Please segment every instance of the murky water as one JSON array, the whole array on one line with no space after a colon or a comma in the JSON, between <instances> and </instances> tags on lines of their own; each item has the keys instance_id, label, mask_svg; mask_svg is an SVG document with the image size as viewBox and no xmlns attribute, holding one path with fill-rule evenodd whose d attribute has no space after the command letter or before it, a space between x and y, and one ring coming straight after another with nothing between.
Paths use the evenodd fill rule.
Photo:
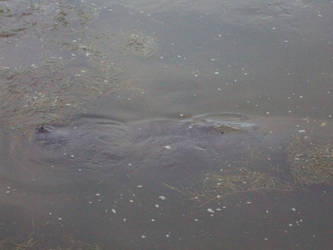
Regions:
<instances>
[{"instance_id":1,"label":"murky water","mask_svg":"<svg viewBox=\"0 0 333 250\"><path fill-rule=\"evenodd\" d=\"M333 143L332 102L333 62L333 2L329 0L252 1L182 0L111 0L82 1L74 0L0 0L0 249L333 249L332 230Z\"/></svg>"}]
</instances>

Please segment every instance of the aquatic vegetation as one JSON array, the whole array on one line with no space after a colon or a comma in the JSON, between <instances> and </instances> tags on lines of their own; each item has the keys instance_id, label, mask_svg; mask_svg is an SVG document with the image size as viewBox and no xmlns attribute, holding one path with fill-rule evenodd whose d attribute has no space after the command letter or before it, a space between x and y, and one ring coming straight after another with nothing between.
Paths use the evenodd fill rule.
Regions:
<instances>
[{"instance_id":1,"label":"aquatic vegetation","mask_svg":"<svg viewBox=\"0 0 333 250\"><path fill-rule=\"evenodd\" d=\"M118 73L110 68L105 68L102 64L91 65L84 67L70 67L61 60L56 59L52 59L39 66L13 70L7 69L0 69L0 78L4 81L0 88L1 108L0 115L5 117L8 124L13 128L19 128L23 126L27 129L38 124L51 122L55 123L69 117L79 111L84 111L84 105L88 102L92 101L97 97L111 91L113 87L112 83Z\"/></svg>"},{"instance_id":2,"label":"aquatic vegetation","mask_svg":"<svg viewBox=\"0 0 333 250\"><path fill-rule=\"evenodd\" d=\"M41 249L39 250L45 249L66 250L84 249L85 250L101 250L104 249L97 244L85 242L78 240L76 240L71 237L67 237L60 242L56 245L50 245L48 241L42 237L44 236L37 233L33 231L27 238L22 240L18 239L9 238L0 240L0 248L8 250L36 250Z\"/></svg>"},{"instance_id":3,"label":"aquatic vegetation","mask_svg":"<svg viewBox=\"0 0 333 250\"><path fill-rule=\"evenodd\" d=\"M129 36L128 41L126 47L133 53L138 56L141 56L147 58L153 56L157 50L157 44L156 39L150 36L144 35L140 33L134 33Z\"/></svg>"},{"instance_id":4,"label":"aquatic vegetation","mask_svg":"<svg viewBox=\"0 0 333 250\"><path fill-rule=\"evenodd\" d=\"M314 143L310 143L303 140L299 137L296 137L293 141L288 147L288 161L290 165L290 171L296 183L301 185L322 184L333 185L333 144L327 143L320 144Z\"/></svg>"},{"instance_id":5,"label":"aquatic vegetation","mask_svg":"<svg viewBox=\"0 0 333 250\"><path fill-rule=\"evenodd\" d=\"M222 172L224 173L214 172L207 172L199 182L195 186L184 189L174 187L168 184L164 184L168 188L184 195L189 199L198 201L201 207L213 201L222 200L227 197L241 193L260 192L272 191L275 190L280 192L293 190L293 187L289 183L283 182L277 178L267 173L252 171L245 168L238 169L232 169Z\"/></svg>"}]
</instances>

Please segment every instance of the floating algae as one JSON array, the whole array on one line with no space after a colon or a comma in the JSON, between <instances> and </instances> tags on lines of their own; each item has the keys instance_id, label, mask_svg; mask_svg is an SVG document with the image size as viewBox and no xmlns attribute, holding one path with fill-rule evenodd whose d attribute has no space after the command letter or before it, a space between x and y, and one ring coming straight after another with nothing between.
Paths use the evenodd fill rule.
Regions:
<instances>
[{"instance_id":1,"label":"floating algae","mask_svg":"<svg viewBox=\"0 0 333 250\"><path fill-rule=\"evenodd\" d=\"M157 50L157 44L156 39L150 36L144 35L140 33L134 33L129 36L128 41L126 47L133 53L138 56L148 58L155 54Z\"/></svg>"},{"instance_id":2,"label":"floating algae","mask_svg":"<svg viewBox=\"0 0 333 250\"><path fill-rule=\"evenodd\" d=\"M295 180L296 184L303 185L320 184L333 185L333 144L327 143L328 144L322 143L318 144L313 142L307 142L300 137L296 137L293 141L288 147L288 160L290 167L291 174Z\"/></svg>"},{"instance_id":3,"label":"floating algae","mask_svg":"<svg viewBox=\"0 0 333 250\"><path fill-rule=\"evenodd\" d=\"M273 190L280 191L290 191L294 188L290 184L283 182L277 178L267 173L252 171L245 168L241 168L239 169L233 169L227 170L222 173L214 172L207 172L203 177L199 184L190 188L182 189L165 184L166 187L179 193L186 196L190 199L199 201L201 207L211 202L241 193L243 193L273 191Z\"/></svg>"},{"instance_id":4,"label":"floating algae","mask_svg":"<svg viewBox=\"0 0 333 250\"><path fill-rule=\"evenodd\" d=\"M74 239L71 237L65 237L65 239L61 240L54 246L50 246L50 243L46 242L46 239L43 239L43 236L36 233L31 233L27 238L22 240L10 238L6 239L2 239L0 242L0 248L8 250L40 250L44 249L65 250L63 249L70 250L78 249L91 250L102 250L102 247L96 244L93 244Z\"/></svg>"},{"instance_id":5,"label":"floating algae","mask_svg":"<svg viewBox=\"0 0 333 250\"><path fill-rule=\"evenodd\" d=\"M110 69L98 64L94 65L91 63L87 66L75 66L57 59L52 59L39 66L13 70L5 69L0 70L0 78L3 82L0 86L0 92L1 106L0 113L1 117L5 117L8 124L11 128L22 128L31 129L31 126L50 122L55 123L60 122L79 111L84 111L84 105L105 93L111 91L113 87L112 82L117 74L115 70Z\"/></svg>"}]
</instances>

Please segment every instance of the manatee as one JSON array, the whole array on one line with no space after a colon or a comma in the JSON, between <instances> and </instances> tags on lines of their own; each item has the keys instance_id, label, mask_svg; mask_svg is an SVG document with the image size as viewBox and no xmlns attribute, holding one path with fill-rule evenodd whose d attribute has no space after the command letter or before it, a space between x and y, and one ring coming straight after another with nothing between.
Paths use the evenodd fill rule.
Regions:
<instances>
[{"instance_id":1,"label":"manatee","mask_svg":"<svg viewBox=\"0 0 333 250\"><path fill-rule=\"evenodd\" d=\"M332 133L333 127L331 122L307 119L300 119L285 117L251 117L240 114L221 113L223 114L206 114L184 119L168 119L164 118L125 122L103 116L81 115L67 126L43 126L36 130L35 145L34 149L39 159L53 165L60 173L61 182L67 184L73 181L73 176L68 177L69 172L84 173L84 178L78 177L77 182L106 182L115 176L151 180L161 183L166 183L171 187L199 185L202 190L205 186L207 192L216 192L217 185L221 187L228 196L234 192L277 189L284 190L311 184L333 184L333 156ZM232 184L233 188L228 187Z\"/></svg>"}]
</instances>

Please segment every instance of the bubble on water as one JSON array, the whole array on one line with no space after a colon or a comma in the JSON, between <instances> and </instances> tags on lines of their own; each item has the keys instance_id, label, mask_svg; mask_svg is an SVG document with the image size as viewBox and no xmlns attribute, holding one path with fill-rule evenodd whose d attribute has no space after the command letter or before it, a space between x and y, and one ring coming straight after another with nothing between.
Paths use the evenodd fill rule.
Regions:
<instances>
[{"instance_id":1,"label":"bubble on water","mask_svg":"<svg viewBox=\"0 0 333 250\"><path fill-rule=\"evenodd\" d=\"M155 222L156 221L153 217L151 220L151 222Z\"/></svg>"},{"instance_id":2,"label":"bubble on water","mask_svg":"<svg viewBox=\"0 0 333 250\"><path fill-rule=\"evenodd\" d=\"M143 185L137 185L137 188L141 188L139 189L143 188Z\"/></svg>"},{"instance_id":3,"label":"bubble on water","mask_svg":"<svg viewBox=\"0 0 333 250\"><path fill-rule=\"evenodd\" d=\"M167 239L168 238L170 237L170 236L170 232L165 235Z\"/></svg>"},{"instance_id":4,"label":"bubble on water","mask_svg":"<svg viewBox=\"0 0 333 250\"><path fill-rule=\"evenodd\" d=\"M134 203L134 200L130 199L132 200L129 200L130 203Z\"/></svg>"},{"instance_id":5,"label":"bubble on water","mask_svg":"<svg viewBox=\"0 0 333 250\"><path fill-rule=\"evenodd\" d=\"M158 199L162 200L166 200L166 197L162 195L161 195L157 197L159 198Z\"/></svg>"},{"instance_id":6,"label":"bubble on water","mask_svg":"<svg viewBox=\"0 0 333 250\"><path fill-rule=\"evenodd\" d=\"M124 223L127 222L127 218L123 218L122 220Z\"/></svg>"},{"instance_id":7,"label":"bubble on water","mask_svg":"<svg viewBox=\"0 0 333 250\"><path fill-rule=\"evenodd\" d=\"M171 148L171 146L170 145L166 145L165 147L164 145L164 148L170 150Z\"/></svg>"},{"instance_id":8,"label":"bubble on water","mask_svg":"<svg viewBox=\"0 0 333 250\"><path fill-rule=\"evenodd\" d=\"M102 195L99 193L94 194L98 197L100 197Z\"/></svg>"},{"instance_id":9,"label":"bubble on water","mask_svg":"<svg viewBox=\"0 0 333 250\"><path fill-rule=\"evenodd\" d=\"M212 209L210 208L209 208L207 208L207 212L212 214L216 212Z\"/></svg>"},{"instance_id":10,"label":"bubble on water","mask_svg":"<svg viewBox=\"0 0 333 250\"><path fill-rule=\"evenodd\" d=\"M215 75L219 75L221 73L219 71L215 71L214 74Z\"/></svg>"},{"instance_id":11,"label":"bubble on water","mask_svg":"<svg viewBox=\"0 0 333 250\"><path fill-rule=\"evenodd\" d=\"M142 240L143 239L146 239L148 237L145 235L141 235Z\"/></svg>"},{"instance_id":12,"label":"bubble on water","mask_svg":"<svg viewBox=\"0 0 333 250\"><path fill-rule=\"evenodd\" d=\"M196 218L195 217L194 221L197 222L200 220Z\"/></svg>"},{"instance_id":13,"label":"bubble on water","mask_svg":"<svg viewBox=\"0 0 333 250\"><path fill-rule=\"evenodd\" d=\"M155 208L159 208L160 207L159 204L155 204L155 206L154 204Z\"/></svg>"},{"instance_id":14,"label":"bubble on water","mask_svg":"<svg viewBox=\"0 0 333 250\"><path fill-rule=\"evenodd\" d=\"M115 214L117 213L116 209L111 209L112 213Z\"/></svg>"},{"instance_id":15,"label":"bubble on water","mask_svg":"<svg viewBox=\"0 0 333 250\"><path fill-rule=\"evenodd\" d=\"M291 208L291 211L296 212L296 208Z\"/></svg>"}]
</instances>

